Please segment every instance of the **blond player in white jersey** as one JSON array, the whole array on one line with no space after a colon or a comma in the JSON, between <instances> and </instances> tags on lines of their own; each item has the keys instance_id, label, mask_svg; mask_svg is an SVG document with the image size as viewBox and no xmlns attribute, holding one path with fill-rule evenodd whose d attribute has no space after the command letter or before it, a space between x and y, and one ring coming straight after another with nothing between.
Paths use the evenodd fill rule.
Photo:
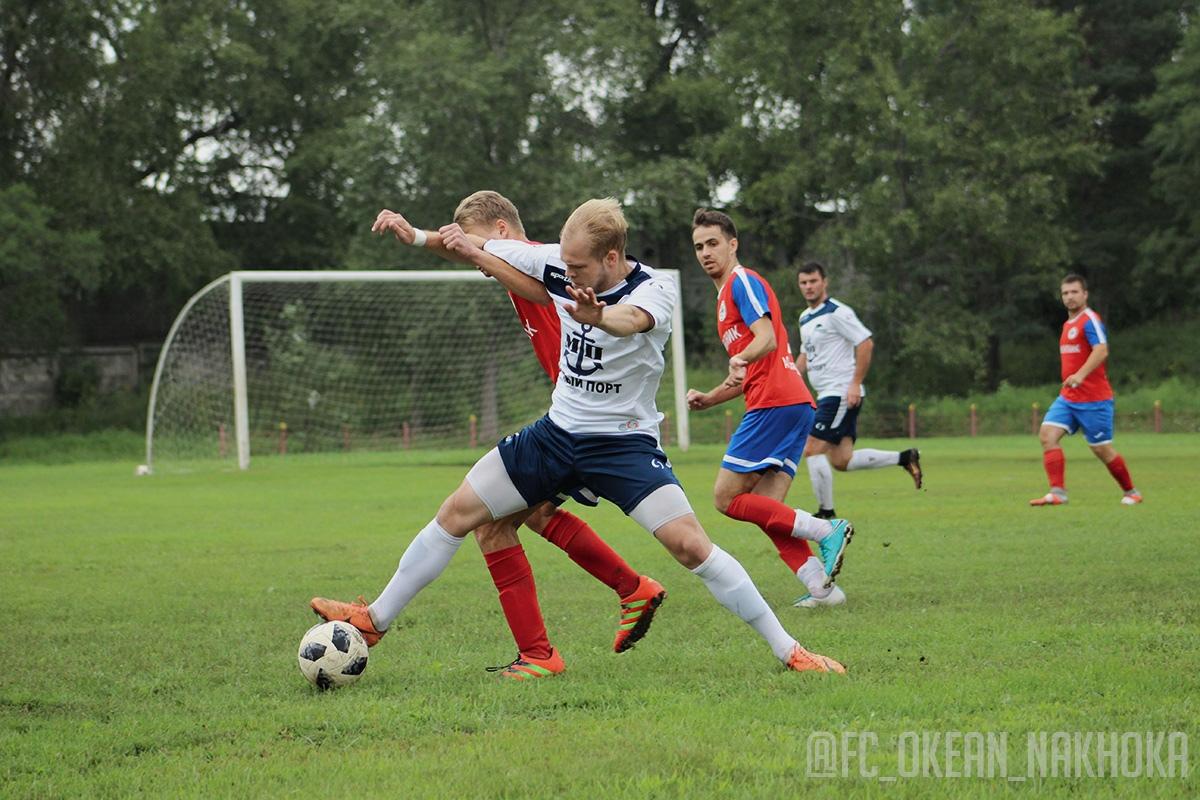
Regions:
<instances>
[{"instance_id":1,"label":"blond player in white jersey","mask_svg":"<svg viewBox=\"0 0 1200 800\"><path fill-rule=\"evenodd\" d=\"M845 672L840 663L805 649L786 632L739 562L712 542L701 526L658 443L659 414L653 400L664 370L663 352L677 295L674 283L625 255L627 224L618 202L608 198L587 201L573 212L561 230L561 244L539 245L500 240L485 242L452 225L440 229L444 247L503 283L523 273L542 282L562 321L561 369L548 415L501 442L481 458L406 549L392 578L371 605L314 599L314 605L378 638L420 590L441 574L467 534L482 524L532 506L581 484L615 504L657 538L676 560L700 578L719 603L753 627L787 668L797 671ZM797 521L796 537L815 538L823 533Z\"/></svg>"},{"instance_id":2,"label":"blond player in white jersey","mask_svg":"<svg viewBox=\"0 0 1200 800\"><path fill-rule=\"evenodd\" d=\"M798 283L808 307L799 317L801 351L795 363L802 374L806 374L818 403L816 419L805 450L810 477L818 505L817 517L835 518L832 468L841 471L899 466L911 475L917 489L921 488L923 479L918 450L890 451L864 448L856 451L857 419L866 392L863 382L870 366L873 349L872 335L848 305L829 297L825 269L818 261L808 261L798 271Z\"/></svg>"}]
</instances>

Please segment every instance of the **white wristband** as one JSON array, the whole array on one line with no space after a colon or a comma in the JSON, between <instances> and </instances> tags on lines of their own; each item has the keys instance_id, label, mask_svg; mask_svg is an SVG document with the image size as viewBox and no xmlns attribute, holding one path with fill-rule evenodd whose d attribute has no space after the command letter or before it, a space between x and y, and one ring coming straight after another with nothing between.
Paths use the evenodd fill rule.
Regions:
<instances>
[{"instance_id":1,"label":"white wristband","mask_svg":"<svg viewBox=\"0 0 1200 800\"><path fill-rule=\"evenodd\" d=\"M426 232L422 229L414 228L414 239L411 246L418 247L422 247L426 246L427 238L428 238Z\"/></svg>"}]
</instances>

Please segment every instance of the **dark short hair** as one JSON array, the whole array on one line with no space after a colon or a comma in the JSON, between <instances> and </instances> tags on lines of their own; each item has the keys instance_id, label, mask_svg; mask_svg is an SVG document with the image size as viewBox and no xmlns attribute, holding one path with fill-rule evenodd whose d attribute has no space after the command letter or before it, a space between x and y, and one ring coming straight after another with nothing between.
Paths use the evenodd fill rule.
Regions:
<instances>
[{"instance_id":1,"label":"dark short hair","mask_svg":"<svg viewBox=\"0 0 1200 800\"><path fill-rule=\"evenodd\" d=\"M824 267L820 262L813 260L805 261L798 270L798 274L805 274L814 272L819 273L822 278L826 278L826 271Z\"/></svg>"},{"instance_id":2,"label":"dark short hair","mask_svg":"<svg viewBox=\"0 0 1200 800\"><path fill-rule=\"evenodd\" d=\"M694 213L692 224L693 229L703 226L718 226L729 239L733 239L737 237L736 227L731 217L722 212L706 209L699 209Z\"/></svg>"},{"instance_id":3,"label":"dark short hair","mask_svg":"<svg viewBox=\"0 0 1200 800\"><path fill-rule=\"evenodd\" d=\"M1076 273L1072 273L1065 276L1062 280L1060 285L1063 285L1071 283L1076 283L1080 284L1083 290L1087 291L1088 287L1086 279L1083 276Z\"/></svg>"}]
</instances>

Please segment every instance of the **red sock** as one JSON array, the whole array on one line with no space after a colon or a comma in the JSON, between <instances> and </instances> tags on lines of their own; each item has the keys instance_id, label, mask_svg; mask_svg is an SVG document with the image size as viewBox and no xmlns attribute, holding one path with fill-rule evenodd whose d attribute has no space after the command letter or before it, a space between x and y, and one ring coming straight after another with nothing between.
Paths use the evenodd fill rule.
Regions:
<instances>
[{"instance_id":1,"label":"red sock","mask_svg":"<svg viewBox=\"0 0 1200 800\"><path fill-rule=\"evenodd\" d=\"M1051 488L1065 489L1065 458L1062 448L1055 448L1043 452L1043 463Z\"/></svg>"},{"instance_id":2,"label":"red sock","mask_svg":"<svg viewBox=\"0 0 1200 800\"><path fill-rule=\"evenodd\" d=\"M570 512L560 509L552 517L540 533L542 537L561 549L578 565L598 580L613 589L620 598L635 592L639 583L639 575L584 521Z\"/></svg>"},{"instance_id":3,"label":"red sock","mask_svg":"<svg viewBox=\"0 0 1200 800\"><path fill-rule=\"evenodd\" d=\"M1132 481L1122 456L1118 455L1114 459L1106 464L1110 473L1119 484L1124 491L1131 491L1134 487Z\"/></svg>"},{"instance_id":4,"label":"red sock","mask_svg":"<svg viewBox=\"0 0 1200 800\"><path fill-rule=\"evenodd\" d=\"M539 605L530 565L520 544L484 555L485 559L499 594L500 603L520 654L534 658L548 658L551 654L551 648Z\"/></svg>"},{"instance_id":5,"label":"red sock","mask_svg":"<svg viewBox=\"0 0 1200 800\"><path fill-rule=\"evenodd\" d=\"M726 510L726 515L734 519L751 522L764 531L776 546L780 557L793 573L813 555L808 541L792 535L796 514L795 510L778 501L768 497L747 493L743 493L735 497Z\"/></svg>"}]
</instances>

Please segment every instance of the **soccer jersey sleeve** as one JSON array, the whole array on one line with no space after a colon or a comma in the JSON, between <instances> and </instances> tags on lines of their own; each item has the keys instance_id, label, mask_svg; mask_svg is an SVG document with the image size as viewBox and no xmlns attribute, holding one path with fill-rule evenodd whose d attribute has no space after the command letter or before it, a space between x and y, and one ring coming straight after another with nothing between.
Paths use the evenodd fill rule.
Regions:
<instances>
[{"instance_id":1,"label":"soccer jersey sleeve","mask_svg":"<svg viewBox=\"0 0 1200 800\"><path fill-rule=\"evenodd\" d=\"M669 327L676 299L675 281L663 276L659 276L639 284L628 296L628 302L646 311L653 319L655 328Z\"/></svg>"},{"instance_id":2,"label":"soccer jersey sleeve","mask_svg":"<svg viewBox=\"0 0 1200 800\"><path fill-rule=\"evenodd\" d=\"M520 271L542 281L548 261L559 256L559 246L555 244L533 244L518 240L494 239L486 242L483 249L502 259Z\"/></svg>"},{"instance_id":3,"label":"soccer jersey sleeve","mask_svg":"<svg viewBox=\"0 0 1200 800\"><path fill-rule=\"evenodd\" d=\"M1103 323L1098 317L1089 315L1088 319L1084 324L1083 328L1088 343L1094 347L1099 344L1107 344L1107 340L1105 327Z\"/></svg>"},{"instance_id":4,"label":"soccer jersey sleeve","mask_svg":"<svg viewBox=\"0 0 1200 800\"><path fill-rule=\"evenodd\" d=\"M855 347L872 336L871 331L863 325L853 310L847 306L842 305L837 312L831 315L832 321L841 335Z\"/></svg>"},{"instance_id":5,"label":"soccer jersey sleeve","mask_svg":"<svg viewBox=\"0 0 1200 800\"><path fill-rule=\"evenodd\" d=\"M761 280L754 276L749 275L743 270L739 269L734 272L733 283L731 287L732 296L745 325L749 327L760 318L769 315L769 302L765 288Z\"/></svg>"}]
</instances>

